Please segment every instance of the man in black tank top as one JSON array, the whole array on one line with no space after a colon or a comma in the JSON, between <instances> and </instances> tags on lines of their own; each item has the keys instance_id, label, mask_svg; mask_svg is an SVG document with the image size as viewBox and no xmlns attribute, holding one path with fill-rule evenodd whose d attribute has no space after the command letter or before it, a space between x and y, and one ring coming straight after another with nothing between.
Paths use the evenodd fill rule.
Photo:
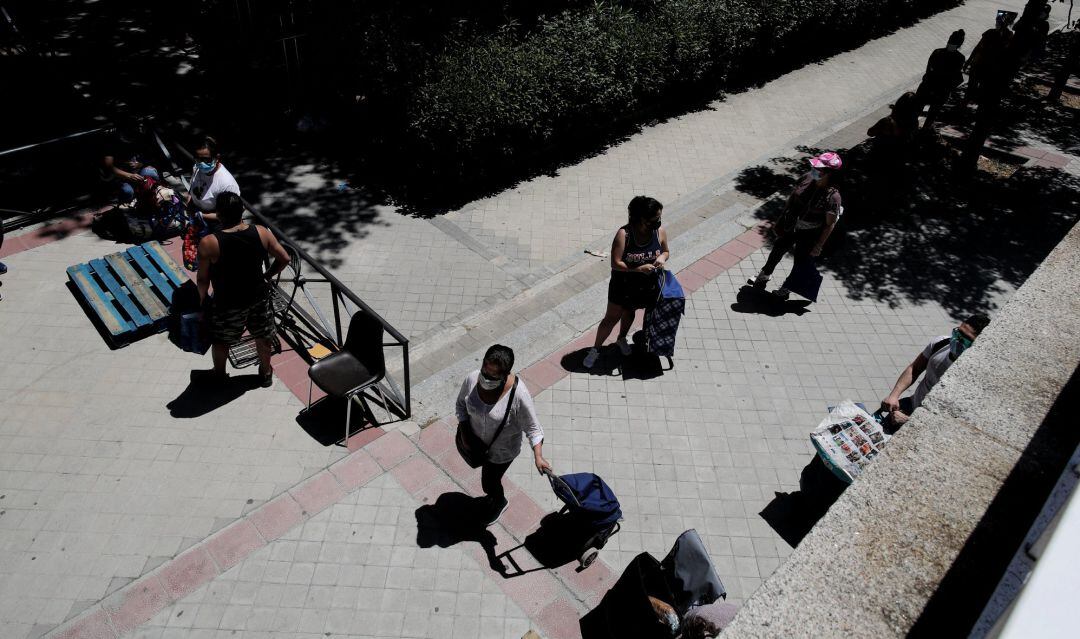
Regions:
<instances>
[{"instance_id":1,"label":"man in black tank top","mask_svg":"<svg viewBox=\"0 0 1080 639\"><path fill-rule=\"evenodd\" d=\"M243 203L238 195L228 192L220 194L217 201L218 216L223 229L203 238L199 245L199 265L197 280L200 302L208 309L212 346L213 370L192 372L194 381L222 381L226 376L225 365L229 347L240 341L245 329L254 337L260 361L259 375L263 388L272 385L272 370L270 364L272 341L276 334L268 281L289 265L289 255L268 228L243 222ZM275 260L264 274L263 265L268 254ZM213 296L208 295L212 286Z\"/></svg>"}]
</instances>

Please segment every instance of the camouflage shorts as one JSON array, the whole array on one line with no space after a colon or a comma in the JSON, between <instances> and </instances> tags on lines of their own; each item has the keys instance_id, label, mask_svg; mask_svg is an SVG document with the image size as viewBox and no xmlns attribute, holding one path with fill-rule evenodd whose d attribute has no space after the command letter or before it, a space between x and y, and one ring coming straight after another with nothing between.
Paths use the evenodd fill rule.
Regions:
<instances>
[{"instance_id":1,"label":"camouflage shorts","mask_svg":"<svg viewBox=\"0 0 1080 639\"><path fill-rule=\"evenodd\" d=\"M253 336L257 338L271 339L276 335L276 328L273 311L269 295L249 306L234 308L219 308L216 304L211 307L210 329L212 341L216 343L222 343L230 346L240 341L245 329Z\"/></svg>"}]
</instances>

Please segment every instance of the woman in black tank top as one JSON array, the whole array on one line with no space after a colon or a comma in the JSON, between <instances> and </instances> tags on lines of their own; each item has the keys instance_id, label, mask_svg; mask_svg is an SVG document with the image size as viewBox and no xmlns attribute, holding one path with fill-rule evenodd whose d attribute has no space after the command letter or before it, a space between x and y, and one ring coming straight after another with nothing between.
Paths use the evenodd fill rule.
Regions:
<instances>
[{"instance_id":1,"label":"woman in black tank top","mask_svg":"<svg viewBox=\"0 0 1080 639\"><path fill-rule=\"evenodd\" d=\"M210 268L210 276L213 287L216 306L220 308L237 308L249 306L266 295L268 286L263 273L263 266L267 257L267 252L255 225L248 224L245 228L233 231L216 231L213 235L218 239L220 255Z\"/></svg>"},{"instance_id":2,"label":"woman in black tank top","mask_svg":"<svg viewBox=\"0 0 1080 639\"><path fill-rule=\"evenodd\" d=\"M618 230L612 244L611 259L611 279L609 283L607 312L598 327L595 343L586 355L584 363L587 368L592 368L599 356L599 350L617 323L621 326L616 342L624 356L632 351L626 339L637 309L647 308L655 304L659 291L659 272L669 258L666 230L661 227L662 205L655 199L645 196L635 196L628 206L629 222Z\"/></svg>"}]
</instances>

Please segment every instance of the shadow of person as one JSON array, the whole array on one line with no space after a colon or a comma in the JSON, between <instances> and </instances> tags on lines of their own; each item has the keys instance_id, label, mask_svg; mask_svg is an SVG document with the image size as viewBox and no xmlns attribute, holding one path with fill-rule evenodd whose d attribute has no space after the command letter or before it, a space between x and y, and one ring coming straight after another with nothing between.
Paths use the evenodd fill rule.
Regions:
<instances>
[{"instance_id":1,"label":"shadow of person","mask_svg":"<svg viewBox=\"0 0 1080 639\"><path fill-rule=\"evenodd\" d=\"M226 377L224 381L219 383L190 383L179 396L166 404L171 416L175 418L196 418L213 411L238 398L248 391L260 387L260 377L256 374Z\"/></svg>"},{"instance_id":2,"label":"shadow of person","mask_svg":"<svg viewBox=\"0 0 1080 639\"><path fill-rule=\"evenodd\" d=\"M585 373L598 376L615 376L620 369L620 362L621 354L616 353L618 348L610 345L601 348L599 357L592 368L585 367L583 362L589 348L585 348L574 351L563 356L560 361L562 368L569 372Z\"/></svg>"},{"instance_id":3,"label":"shadow of person","mask_svg":"<svg viewBox=\"0 0 1080 639\"><path fill-rule=\"evenodd\" d=\"M816 455L804 468L800 476L800 490L792 493L776 492L774 499L758 514L790 545L795 548L845 490L847 485L833 474Z\"/></svg>"},{"instance_id":4,"label":"shadow of person","mask_svg":"<svg viewBox=\"0 0 1080 639\"><path fill-rule=\"evenodd\" d=\"M459 492L441 494L433 504L422 506L415 511L417 526L417 546L421 548L430 548L434 546L447 548L462 542L474 542L480 544L487 556L491 568L501 574L505 574L505 569L497 559L495 551L496 537L485 527L484 512L479 498L475 498Z\"/></svg>"},{"instance_id":5,"label":"shadow of person","mask_svg":"<svg viewBox=\"0 0 1080 639\"><path fill-rule=\"evenodd\" d=\"M788 314L794 314L800 316L810 311L809 306L811 302L807 300L780 300L771 293L748 284L741 287L737 293L736 302L730 306L731 310L741 313L766 315L772 317L778 317Z\"/></svg>"}]
</instances>

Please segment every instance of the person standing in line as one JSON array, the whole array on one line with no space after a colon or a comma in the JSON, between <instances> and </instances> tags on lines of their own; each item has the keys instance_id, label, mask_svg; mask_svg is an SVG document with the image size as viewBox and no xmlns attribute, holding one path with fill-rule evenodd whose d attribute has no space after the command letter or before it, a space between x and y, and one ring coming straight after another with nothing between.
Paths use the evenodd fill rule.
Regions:
<instances>
[{"instance_id":1,"label":"person standing in line","mask_svg":"<svg viewBox=\"0 0 1080 639\"><path fill-rule=\"evenodd\" d=\"M922 128L925 131L930 131L952 91L963 83L963 70L966 58L959 50L965 39L965 31L961 28L951 34L945 47L934 50L928 59L926 71L916 92L919 112L927 105L929 106Z\"/></svg>"},{"instance_id":2,"label":"person standing in line","mask_svg":"<svg viewBox=\"0 0 1080 639\"><path fill-rule=\"evenodd\" d=\"M611 277L609 282L607 310L597 329L596 341L584 357L584 366L592 369L599 357L599 351L617 323L620 327L616 343L624 356L630 354L632 349L626 339L637 310L647 308L655 304L659 293L658 271L663 269L670 256L666 231L662 226L662 204L653 198L645 196L635 196L628 205L628 223L618 230L613 240L611 252Z\"/></svg>"},{"instance_id":3,"label":"person standing in line","mask_svg":"<svg viewBox=\"0 0 1080 639\"><path fill-rule=\"evenodd\" d=\"M200 305L208 308L212 348L213 370L193 371L192 380L198 382L223 381L226 377L225 365L229 348L240 341L245 329L254 337L260 363L259 372L261 387L272 386L271 351L276 332L268 282L289 264L291 258L269 229L242 221L244 206L238 195L228 192L216 198L222 229L201 239L198 250L199 263L197 277ZM265 274L263 266L268 255L275 259ZM212 285L213 297L208 297Z\"/></svg>"},{"instance_id":4,"label":"person standing in line","mask_svg":"<svg viewBox=\"0 0 1080 639\"><path fill-rule=\"evenodd\" d=\"M221 161L217 141L206 135L195 149L196 162L187 203L198 210L206 221L212 223L218 223L218 197L227 192L240 196L240 190L234 177Z\"/></svg>"},{"instance_id":5,"label":"person standing in line","mask_svg":"<svg viewBox=\"0 0 1080 639\"><path fill-rule=\"evenodd\" d=\"M462 383L455 407L459 428L467 428L482 442L488 445L486 457L481 466L481 484L485 495L482 499L482 507L486 526L495 523L509 505L501 481L515 457L520 454L523 434L532 448L535 467L540 473L552 468L542 453L544 434L537 417L532 397L525 385L513 374L514 352L508 347L496 344L487 349L480 369L469 374Z\"/></svg>"},{"instance_id":6,"label":"person standing in line","mask_svg":"<svg viewBox=\"0 0 1080 639\"><path fill-rule=\"evenodd\" d=\"M843 211L840 193L836 186L842 163L841 157L836 152L826 152L809 159L811 170L802 176L789 196L785 208L773 226L777 238L765 264L752 283L757 288L764 288L784 255L791 250L796 260L819 257ZM773 292L779 299L786 300L791 292L783 286Z\"/></svg>"}]
</instances>

